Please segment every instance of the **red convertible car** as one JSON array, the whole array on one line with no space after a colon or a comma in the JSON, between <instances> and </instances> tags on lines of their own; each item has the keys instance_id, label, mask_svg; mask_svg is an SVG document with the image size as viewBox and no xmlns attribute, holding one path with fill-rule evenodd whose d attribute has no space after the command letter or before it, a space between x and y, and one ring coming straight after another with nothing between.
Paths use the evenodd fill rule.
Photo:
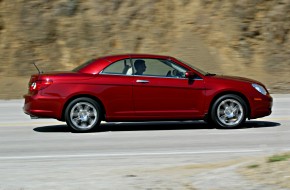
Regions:
<instances>
[{"instance_id":1,"label":"red convertible car","mask_svg":"<svg viewBox=\"0 0 290 190\"><path fill-rule=\"evenodd\" d=\"M262 83L247 78L227 76L220 76L202 71L175 58L167 56L138 54L128 54L126 55L116 55L103 57L88 61L70 72L41 73L30 76L28 92L25 96L24 112L32 117L45 118L54 118L61 121L65 121L72 130L78 132L87 132L97 128L101 121L113 122L144 121L193 120L204 120L220 128L238 128L248 119L252 119L270 115L272 106L272 98Z\"/></svg>"}]
</instances>

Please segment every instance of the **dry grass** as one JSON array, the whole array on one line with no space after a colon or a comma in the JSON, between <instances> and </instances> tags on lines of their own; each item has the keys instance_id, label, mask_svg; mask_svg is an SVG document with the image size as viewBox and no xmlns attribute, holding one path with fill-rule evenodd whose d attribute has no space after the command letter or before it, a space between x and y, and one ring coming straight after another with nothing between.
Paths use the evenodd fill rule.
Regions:
<instances>
[{"instance_id":1,"label":"dry grass","mask_svg":"<svg viewBox=\"0 0 290 190\"><path fill-rule=\"evenodd\" d=\"M275 155L262 159L255 161L245 167L239 169L239 172L243 175L248 179L261 183L275 185L277 185L284 188L290 188L290 153L284 153L286 154Z\"/></svg>"},{"instance_id":2,"label":"dry grass","mask_svg":"<svg viewBox=\"0 0 290 190\"><path fill-rule=\"evenodd\" d=\"M0 75L0 99L21 99L23 95L27 92L28 88L28 82L30 78L30 76L22 77L19 76L15 77L5 77Z\"/></svg>"}]
</instances>

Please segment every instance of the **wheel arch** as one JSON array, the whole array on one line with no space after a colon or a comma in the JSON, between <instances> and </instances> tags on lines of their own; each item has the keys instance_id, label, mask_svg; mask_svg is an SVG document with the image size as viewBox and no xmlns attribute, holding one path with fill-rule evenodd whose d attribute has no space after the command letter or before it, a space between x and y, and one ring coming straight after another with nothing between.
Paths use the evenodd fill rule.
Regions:
<instances>
[{"instance_id":1,"label":"wheel arch","mask_svg":"<svg viewBox=\"0 0 290 190\"><path fill-rule=\"evenodd\" d=\"M65 121L65 111L70 102L71 102L76 99L79 98L89 98L95 101L99 104L102 111L102 113L101 120L105 120L106 111L104 106L101 100L98 98L92 95L86 94L79 94L74 96L73 96L68 99L65 103L62 109L61 121Z\"/></svg>"},{"instance_id":2,"label":"wheel arch","mask_svg":"<svg viewBox=\"0 0 290 190\"><path fill-rule=\"evenodd\" d=\"M245 101L246 105L246 109L247 113L246 118L250 118L251 113L251 109L249 101L245 95L243 93L235 91L223 91L225 92L221 92L215 95L212 99L209 105L208 112L206 117L209 118L210 118L210 113L212 109L213 105L217 99L225 95L235 95L240 97Z\"/></svg>"}]
</instances>

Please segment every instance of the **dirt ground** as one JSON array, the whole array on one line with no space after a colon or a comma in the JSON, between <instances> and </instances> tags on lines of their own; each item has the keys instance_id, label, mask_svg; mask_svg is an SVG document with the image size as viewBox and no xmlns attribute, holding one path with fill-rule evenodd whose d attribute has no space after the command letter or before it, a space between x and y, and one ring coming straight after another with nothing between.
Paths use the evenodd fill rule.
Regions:
<instances>
[{"instance_id":1,"label":"dirt ground","mask_svg":"<svg viewBox=\"0 0 290 190\"><path fill-rule=\"evenodd\" d=\"M250 190L254 189L273 190L281 190L290 189L290 159L271 163L267 162L267 161L270 156L265 158L243 158L235 160L221 162L217 163L184 165L165 168L157 169L155 168L153 172L149 168L143 171L140 171L131 176L137 178L140 176L146 176L146 173L153 173L155 181L158 181L159 187L170 189L178 188L179 189L213 189L217 190L232 189L238 189L236 190L245 189ZM168 180L166 179L176 179L174 180ZM157 183L154 187L158 187Z\"/></svg>"},{"instance_id":2,"label":"dirt ground","mask_svg":"<svg viewBox=\"0 0 290 190\"><path fill-rule=\"evenodd\" d=\"M6 99L4 100L13 99L22 99L24 94L27 92L28 88L29 76L23 77L8 77L0 76L0 90L1 88L0 95L0 99Z\"/></svg>"},{"instance_id":3,"label":"dirt ground","mask_svg":"<svg viewBox=\"0 0 290 190\"><path fill-rule=\"evenodd\" d=\"M248 179L253 181L255 182L267 184L272 185L276 185L282 188L286 188L290 189L290 159L283 161L272 162L268 162L268 158L261 158L263 159L258 159L254 161L252 161L246 165L238 169L238 172Z\"/></svg>"},{"instance_id":4,"label":"dirt ground","mask_svg":"<svg viewBox=\"0 0 290 190\"><path fill-rule=\"evenodd\" d=\"M178 165L172 166L163 166L150 168L140 168L130 171L117 171L118 175L123 175L123 182L127 184L131 184L132 189L172 189L195 190L229 190L233 189L238 190L261 190L283 190L290 189L290 170L289 166L290 160L268 163L267 161L268 157L264 158L253 157L251 158L243 158L215 163L201 164Z\"/></svg>"}]
</instances>

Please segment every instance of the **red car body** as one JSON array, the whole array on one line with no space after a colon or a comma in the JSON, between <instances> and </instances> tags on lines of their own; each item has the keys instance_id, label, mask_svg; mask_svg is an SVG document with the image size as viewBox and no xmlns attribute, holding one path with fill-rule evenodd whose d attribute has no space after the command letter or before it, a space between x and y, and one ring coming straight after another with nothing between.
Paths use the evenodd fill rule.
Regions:
<instances>
[{"instance_id":1,"label":"red car body","mask_svg":"<svg viewBox=\"0 0 290 190\"><path fill-rule=\"evenodd\" d=\"M160 120L199 120L207 118L211 111L213 105L219 97L229 94L239 96L244 101L246 109L246 118L251 119L271 115L272 99L264 85L257 81L239 77L219 76L210 74L206 74L172 57L155 55L131 54L126 55L117 55L104 57L93 60L71 72L58 72L32 75L29 84L29 90L25 97L24 112L34 117L53 118L62 121L66 120L65 111L70 102L81 97L87 97L97 102L102 111L101 120L109 121L137 121ZM178 77L154 76L128 74L110 74L102 73L106 68L112 64L121 60L128 60L129 65L134 68L132 61L137 59L169 61L180 67L185 71L183 76ZM255 84L267 91L263 94L256 89L252 86Z\"/></svg>"}]
</instances>

